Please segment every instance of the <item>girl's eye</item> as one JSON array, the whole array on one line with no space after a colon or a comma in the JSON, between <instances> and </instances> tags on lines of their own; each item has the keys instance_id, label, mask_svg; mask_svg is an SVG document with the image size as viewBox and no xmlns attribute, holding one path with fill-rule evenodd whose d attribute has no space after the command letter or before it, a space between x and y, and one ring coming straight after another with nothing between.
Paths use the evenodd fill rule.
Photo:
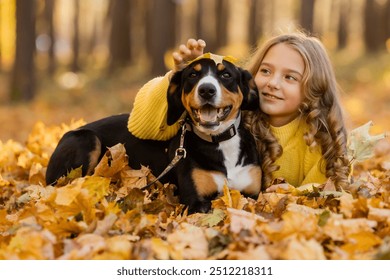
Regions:
<instances>
[{"instance_id":1,"label":"girl's eye","mask_svg":"<svg viewBox=\"0 0 390 280\"><path fill-rule=\"evenodd\" d=\"M231 78L231 74L227 72L225 72L221 74L221 77L225 79L227 79Z\"/></svg>"},{"instance_id":2,"label":"girl's eye","mask_svg":"<svg viewBox=\"0 0 390 280\"><path fill-rule=\"evenodd\" d=\"M284 77L288 80L293 81L297 81L299 80L295 77L291 75L287 75Z\"/></svg>"},{"instance_id":3,"label":"girl's eye","mask_svg":"<svg viewBox=\"0 0 390 280\"><path fill-rule=\"evenodd\" d=\"M270 70L266 68L260 68L259 71L261 74L266 75L270 74Z\"/></svg>"}]
</instances>

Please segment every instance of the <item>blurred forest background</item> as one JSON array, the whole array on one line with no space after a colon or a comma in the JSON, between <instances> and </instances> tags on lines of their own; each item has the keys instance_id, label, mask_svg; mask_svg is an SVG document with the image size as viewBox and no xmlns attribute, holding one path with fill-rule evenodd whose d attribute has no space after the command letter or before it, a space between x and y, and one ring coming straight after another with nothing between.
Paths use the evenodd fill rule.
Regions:
<instances>
[{"instance_id":1,"label":"blurred forest background","mask_svg":"<svg viewBox=\"0 0 390 280\"><path fill-rule=\"evenodd\" d=\"M171 60L169 54L181 43L191 37L204 39L207 43L206 51L243 58L255 47L277 30L293 30L298 27L307 30L320 38L328 49L340 84L344 92L342 98L351 127L359 126L370 120L374 121L374 132L390 131L390 0L174 0L0 0L0 140L5 141L9 139L24 141L35 122L41 121L48 125L54 125L82 118L87 122L112 114L130 111L137 90L152 77L164 74L170 66Z\"/></svg>"}]
</instances>

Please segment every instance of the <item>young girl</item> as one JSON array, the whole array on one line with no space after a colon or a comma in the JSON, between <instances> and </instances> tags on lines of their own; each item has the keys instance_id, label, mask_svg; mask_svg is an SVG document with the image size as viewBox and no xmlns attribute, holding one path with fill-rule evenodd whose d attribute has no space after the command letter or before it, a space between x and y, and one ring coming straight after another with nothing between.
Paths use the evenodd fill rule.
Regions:
<instances>
[{"instance_id":1,"label":"young girl","mask_svg":"<svg viewBox=\"0 0 390 280\"><path fill-rule=\"evenodd\" d=\"M260 107L258 111L247 115L246 122L248 127L256 139L258 150L264 156L263 168L265 183L269 185L274 178L281 177L294 186L299 186L310 183L323 183L330 177L337 186L342 187L348 183L349 163L346 154L347 135L338 96L338 89L334 73L326 51L321 42L317 39L301 33L294 33L276 36L267 41L250 59L246 67L253 75L260 94Z\"/></svg>"},{"instance_id":2,"label":"young girl","mask_svg":"<svg viewBox=\"0 0 390 280\"><path fill-rule=\"evenodd\" d=\"M246 113L245 122L255 138L258 150L263 158L262 165L265 187L269 186L275 178L282 178L295 187L310 183L323 183L330 177L338 187L346 186L349 170L346 154L346 133L339 101L337 85L332 67L325 49L318 39L298 33L275 36L265 43L248 61L246 67L253 76L260 95L260 105L258 111ZM129 121L129 130L136 136L144 139L167 140L177 133L180 125L167 126L166 121L167 104L166 93L172 71L163 76L152 80L145 85L137 95ZM182 69L187 62L202 54L205 46L204 41L190 39L186 45L181 45L178 52L174 53L175 71Z\"/></svg>"}]
</instances>

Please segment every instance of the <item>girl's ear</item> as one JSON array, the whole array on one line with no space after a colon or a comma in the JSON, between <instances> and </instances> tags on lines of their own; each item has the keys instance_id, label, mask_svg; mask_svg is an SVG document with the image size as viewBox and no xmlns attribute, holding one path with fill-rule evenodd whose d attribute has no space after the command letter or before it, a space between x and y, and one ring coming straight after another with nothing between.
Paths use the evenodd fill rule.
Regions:
<instances>
[{"instance_id":1,"label":"girl's ear","mask_svg":"<svg viewBox=\"0 0 390 280\"><path fill-rule=\"evenodd\" d=\"M242 110L247 110L254 111L258 109L259 107L259 94L253 78L251 74L246 70L239 68L241 75L239 86L243 95L243 101L241 107Z\"/></svg>"},{"instance_id":2,"label":"girl's ear","mask_svg":"<svg viewBox=\"0 0 390 280\"><path fill-rule=\"evenodd\" d=\"M170 83L168 87L167 96L168 107L167 116L167 123L168 125L172 125L179 120L179 119L185 110L181 100L182 88L182 71L177 71L172 77Z\"/></svg>"}]
</instances>

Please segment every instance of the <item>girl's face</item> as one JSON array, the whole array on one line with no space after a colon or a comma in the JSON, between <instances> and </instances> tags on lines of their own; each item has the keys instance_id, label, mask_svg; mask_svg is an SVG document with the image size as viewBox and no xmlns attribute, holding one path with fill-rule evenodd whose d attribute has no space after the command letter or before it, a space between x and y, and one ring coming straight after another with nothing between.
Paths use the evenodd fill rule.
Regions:
<instances>
[{"instance_id":1,"label":"girl's face","mask_svg":"<svg viewBox=\"0 0 390 280\"><path fill-rule=\"evenodd\" d=\"M289 46L283 43L280 43L271 47L265 56L255 77L255 82L260 94L260 107L263 112L269 115L270 119L271 126L282 126L294 120L299 114L299 109L304 97L301 87L305 65L303 59L299 53Z\"/></svg>"}]
</instances>

